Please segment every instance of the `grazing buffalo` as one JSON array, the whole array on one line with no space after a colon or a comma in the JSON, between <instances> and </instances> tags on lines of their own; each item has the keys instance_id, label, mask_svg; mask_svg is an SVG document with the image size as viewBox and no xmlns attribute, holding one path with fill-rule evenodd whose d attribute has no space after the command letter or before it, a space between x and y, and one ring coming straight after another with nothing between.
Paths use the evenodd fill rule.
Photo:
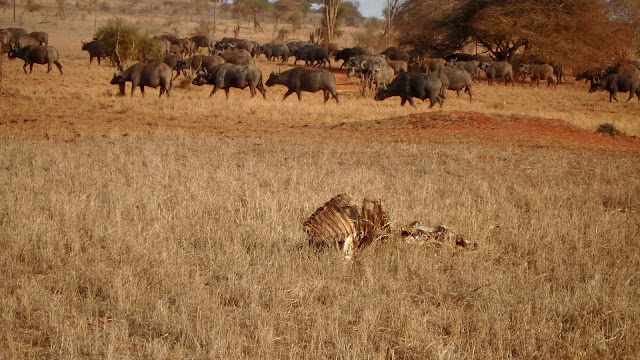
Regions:
<instances>
[{"instance_id":1,"label":"grazing buffalo","mask_svg":"<svg viewBox=\"0 0 640 360\"><path fill-rule=\"evenodd\" d=\"M172 45L170 41L166 39L162 38L158 39L154 39L156 43L156 46L159 52L164 55L170 54L171 45Z\"/></svg>"},{"instance_id":2,"label":"grazing buffalo","mask_svg":"<svg viewBox=\"0 0 640 360\"><path fill-rule=\"evenodd\" d=\"M101 65L101 58L110 57L110 56L98 40L92 40L94 41L86 42L82 41L82 51L88 51L90 58L90 65L94 57L97 58L98 64Z\"/></svg>"},{"instance_id":3,"label":"grazing buffalo","mask_svg":"<svg viewBox=\"0 0 640 360\"><path fill-rule=\"evenodd\" d=\"M331 94L338 104L339 100L336 90L334 74L325 69L309 69L299 67L277 74L273 71L265 84L269 87L279 84L285 86L289 89L283 96L283 101L290 95L295 92L300 100L302 91L313 93L322 90L324 94L324 104L329 100Z\"/></svg>"},{"instance_id":4,"label":"grazing buffalo","mask_svg":"<svg viewBox=\"0 0 640 360\"><path fill-rule=\"evenodd\" d=\"M469 94L470 103L472 100L472 79L471 74L461 67L444 67L439 71L438 76L443 83L443 89L453 90L457 92L457 98L460 98L463 90ZM444 92L441 94L444 99Z\"/></svg>"},{"instance_id":5,"label":"grazing buffalo","mask_svg":"<svg viewBox=\"0 0 640 360\"><path fill-rule=\"evenodd\" d=\"M29 73L31 74L34 64L47 64L48 68L47 72L48 74L51 70L54 63L62 75L62 66L59 61L59 56L57 50L51 46L30 45L22 48L13 47L9 55L10 58L19 58L25 61L23 69L26 74L26 66L29 65L30 67Z\"/></svg>"},{"instance_id":6,"label":"grazing buffalo","mask_svg":"<svg viewBox=\"0 0 640 360\"><path fill-rule=\"evenodd\" d=\"M519 68L519 72L523 74L526 78L527 76L531 78L531 85L533 86L534 82L538 86L540 85L540 81L547 81L547 86L556 86L556 82L553 78L554 70L552 66L548 64L521 64Z\"/></svg>"},{"instance_id":7,"label":"grazing buffalo","mask_svg":"<svg viewBox=\"0 0 640 360\"><path fill-rule=\"evenodd\" d=\"M427 58L420 60L415 60L410 66L412 70L419 72L426 73L426 74L435 73L445 66L446 60L442 58Z\"/></svg>"},{"instance_id":8,"label":"grazing buffalo","mask_svg":"<svg viewBox=\"0 0 640 360\"><path fill-rule=\"evenodd\" d=\"M361 55L365 55L366 49L361 47L355 47L353 48L346 48L335 53L334 58L335 61L344 60L340 67L341 68L348 64L351 58L354 58Z\"/></svg>"},{"instance_id":9,"label":"grazing buffalo","mask_svg":"<svg viewBox=\"0 0 640 360\"><path fill-rule=\"evenodd\" d=\"M400 74L387 86L380 87L374 99L380 101L390 97L398 96L401 97L401 105L404 106L407 101L415 108L414 97L421 99L421 100L430 99L430 104L429 108L431 108L438 102L442 108L444 100L443 94L444 90L444 84L436 74L426 74L414 72L405 72Z\"/></svg>"},{"instance_id":10,"label":"grazing buffalo","mask_svg":"<svg viewBox=\"0 0 640 360\"><path fill-rule=\"evenodd\" d=\"M204 35L195 35L190 38L190 40L194 42L196 47L196 52L200 48L207 48L208 53L212 50L213 46L213 40L210 36Z\"/></svg>"},{"instance_id":11,"label":"grazing buffalo","mask_svg":"<svg viewBox=\"0 0 640 360\"><path fill-rule=\"evenodd\" d=\"M39 42L39 45L48 45L48 33L46 32L32 32L28 34L27 35L27 36L32 38Z\"/></svg>"},{"instance_id":12,"label":"grazing buffalo","mask_svg":"<svg viewBox=\"0 0 640 360\"><path fill-rule=\"evenodd\" d=\"M266 92L263 84L261 71L256 67L249 65L237 65L224 63L214 67L207 72L201 71L197 73L197 77L192 83L199 86L206 84L213 84L213 89L210 96L213 96L217 90L221 88L225 90L226 98L229 99L229 88L235 88L244 89L249 85L252 99L256 94L256 89L260 91L266 100Z\"/></svg>"},{"instance_id":13,"label":"grazing buffalo","mask_svg":"<svg viewBox=\"0 0 640 360\"><path fill-rule=\"evenodd\" d=\"M114 75L110 83L119 85L119 95L125 95L125 82L132 82L131 92L131 96L133 96L135 88L139 87L142 94L144 97L144 87L146 86L155 88L160 86L160 98L165 91L169 97L172 84L172 68L168 65L164 63L137 63L123 71L121 68L115 71Z\"/></svg>"},{"instance_id":14,"label":"grazing buffalo","mask_svg":"<svg viewBox=\"0 0 640 360\"><path fill-rule=\"evenodd\" d=\"M612 102L612 99L618 101L616 94L619 92L629 92L629 97L627 101L632 100L634 92L640 101L640 80L638 76L634 74L611 74L601 78L597 77L591 80L591 86L589 92L590 94L600 89L604 89L608 91L610 95L609 102Z\"/></svg>"},{"instance_id":15,"label":"grazing buffalo","mask_svg":"<svg viewBox=\"0 0 640 360\"><path fill-rule=\"evenodd\" d=\"M510 81L513 87L514 86L513 75L513 70L512 65L507 62L494 62L490 63L484 62L480 64L480 68L486 73L489 86L492 85L496 78L503 78L506 86Z\"/></svg>"}]
</instances>

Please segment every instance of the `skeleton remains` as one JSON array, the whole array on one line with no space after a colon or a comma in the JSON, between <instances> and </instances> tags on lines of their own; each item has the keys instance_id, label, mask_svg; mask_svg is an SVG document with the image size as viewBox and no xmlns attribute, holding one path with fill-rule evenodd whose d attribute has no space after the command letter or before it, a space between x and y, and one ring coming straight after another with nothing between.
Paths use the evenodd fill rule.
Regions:
<instances>
[{"instance_id":1,"label":"skeleton remains","mask_svg":"<svg viewBox=\"0 0 640 360\"><path fill-rule=\"evenodd\" d=\"M443 226L432 228L422 226L418 222L414 222L394 233L391 228L389 214L384 201L380 200L373 201L365 198L360 209L349 195L341 194L336 196L317 209L308 219L303 222L303 227L308 236L309 246L327 246L332 247L343 255L345 259L351 259L355 253L377 240L394 236L402 238L409 244L418 243L451 243L458 247L468 249L475 248L476 243L469 243L460 235Z\"/></svg>"}]
</instances>

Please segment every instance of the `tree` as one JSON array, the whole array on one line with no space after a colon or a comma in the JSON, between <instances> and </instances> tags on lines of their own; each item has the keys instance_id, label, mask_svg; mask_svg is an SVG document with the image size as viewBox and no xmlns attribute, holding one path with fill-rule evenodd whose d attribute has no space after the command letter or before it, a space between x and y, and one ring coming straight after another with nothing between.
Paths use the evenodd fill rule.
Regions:
<instances>
[{"instance_id":1,"label":"tree","mask_svg":"<svg viewBox=\"0 0 640 360\"><path fill-rule=\"evenodd\" d=\"M233 4L233 8L232 12L234 16L237 20L237 25L239 29L243 18L252 18L254 23L254 29L258 29L261 28L258 18L258 14L267 9L271 8L271 4L266 0L235 0Z\"/></svg>"},{"instance_id":2,"label":"tree","mask_svg":"<svg viewBox=\"0 0 640 360\"><path fill-rule=\"evenodd\" d=\"M524 49L526 55L531 55L550 61L554 61L581 67L592 63L611 62L629 42L627 25L622 21L611 19L611 15L608 0L460 0L454 3L444 3L437 0L407 0L401 7L394 21L394 25L400 34L398 41L402 45L409 45L420 51L436 56L442 56L460 50L469 43L475 43L485 48L495 59L510 60L517 51Z\"/></svg>"},{"instance_id":3,"label":"tree","mask_svg":"<svg viewBox=\"0 0 640 360\"><path fill-rule=\"evenodd\" d=\"M136 60L157 61L162 61L163 56L160 52L155 42L148 33L142 32L138 26L121 18L112 18L107 20L107 23L98 29L94 35L100 42L107 53L115 55L119 67L126 67L128 63Z\"/></svg>"},{"instance_id":4,"label":"tree","mask_svg":"<svg viewBox=\"0 0 640 360\"><path fill-rule=\"evenodd\" d=\"M341 0L324 0L325 15L324 19L326 24L326 28L327 42L331 43L334 39L334 35L336 28L338 15L338 11L340 6Z\"/></svg>"}]
</instances>

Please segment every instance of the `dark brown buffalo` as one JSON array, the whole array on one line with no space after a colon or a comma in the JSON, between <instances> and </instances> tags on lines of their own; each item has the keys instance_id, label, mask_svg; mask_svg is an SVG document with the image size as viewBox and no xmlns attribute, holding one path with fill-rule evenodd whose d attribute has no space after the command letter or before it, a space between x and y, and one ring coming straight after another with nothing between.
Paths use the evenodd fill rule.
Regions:
<instances>
[{"instance_id":1,"label":"dark brown buffalo","mask_svg":"<svg viewBox=\"0 0 640 360\"><path fill-rule=\"evenodd\" d=\"M146 86L155 88L160 86L160 97L165 91L169 97L172 83L172 70L170 66L164 63L137 63L123 71L120 69L116 70L110 83L119 85L120 95L125 95L125 82L132 82L131 92L131 96L133 96L135 88L139 87L142 94L144 97L144 87Z\"/></svg>"},{"instance_id":2,"label":"dark brown buffalo","mask_svg":"<svg viewBox=\"0 0 640 360\"><path fill-rule=\"evenodd\" d=\"M26 74L26 66L29 65L30 67L29 73L31 74L34 64L47 64L48 68L47 72L48 74L51 70L54 63L62 75L62 66L59 61L59 56L57 50L51 46L30 45L22 48L13 47L9 55L10 58L19 58L25 61L23 69Z\"/></svg>"},{"instance_id":3,"label":"dark brown buffalo","mask_svg":"<svg viewBox=\"0 0 640 360\"><path fill-rule=\"evenodd\" d=\"M261 71L256 67L249 65L224 64L215 66L207 72L202 71L198 72L197 77L192 83L199 86L207 84L213 84L213 89L210 96L213 96L218 89L224 89L227 100L229 97L229 88L235 88L243 89L249 86L252 98L257 94L256 89L260 92L266 100L266 91L263 84Z\"/></svg>"},{"instance_id":4,"label":"dark brown buffalo","mask_svg":"<svg viewBox=\"0 0 640 360\"><path fill-rule=\"evenodd\" d=\"M618 102L617 95L616 97L617 92L629 92L629 97L627 101L632 100L634 93L640 101L640 80L638 76L634 74L611 74L601 78L597 77L591 80L591 86L589 92L590 94L600 89L604 89L608 91L610 95L609 101L615 100Z\"/></svg>"},{"instance_id":5,"label":"dark brown buffalo","mask_svg":"<svg viewBox=\"0 0 640 360\"><path fill-rule=\"evenodd\" d=\"M111 57L110 56L98 40L92 40L94 41L86 42L82 41L82 51L88 51L90 58L90 65L94 57L97 58L99 66L101 62L101 58Z\"/></svg>"},{"instance_id":6,"label":"dark brown buffalo","mask_svg":"<svg viewBox=\"0 0 640 360\"><path fill-rule=\"evenodd\" d=\"M277 74L273 71L265 84L269 87L276 85L285 85L289 90L283 95L283 101L291 94L296 93L301 102L301 93L304 91L313 93L322 90L324 94L324 102L326 103L329 99L331 94L338 104L339 100L336 90L334 74L325 69L311 69L299 67Z\"/></svg>"},{"instance_id":7,"label":"dark brown buffalo","mask_svg":"<svg viewBox=\"0 0 640 360\"><path fill-rule=\"evenodd\" d=\"M423 100L430 99L430 104L429 109L439 102L441 108L444 101L442 94L444 91L444 84L436 74L426 74L415 72L404 72L400 74L387 86L380 87L374 98L376 101L381 101L387 98L397 96L401 97L401 105L404 106L407 101L415 108L414 97Z\"/></svg>"},{"instance_id":8,"label":"dark brown buffalo","mask_svg":"<svg viewBox=\"0 0 640 360\"><path fill-rule=\"evenodd\" d=\"M22 37L27 35L28 33L25 29L21 28L7 28L3 30L6 30L10 35L10 42L11 42L15 43L15 41Z\"/></svg>"}]
</instances>

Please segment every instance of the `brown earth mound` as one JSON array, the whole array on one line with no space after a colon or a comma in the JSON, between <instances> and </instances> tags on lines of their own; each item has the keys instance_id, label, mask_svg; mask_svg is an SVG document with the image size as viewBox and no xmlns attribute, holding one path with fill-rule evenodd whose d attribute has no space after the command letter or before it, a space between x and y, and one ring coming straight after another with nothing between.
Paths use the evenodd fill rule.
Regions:
<instances>
[{"instance_id":1,"label":"brown earth mound","mask_svg":"<svg viewBox=\"0 0 640 360\"><path fill-rule=\"evenodd\" d=\"M640 138L625 136L612 136L589 132L554 119L454 111L438 111L414 114L382 120L339 124L331 128L334 138L340 131L347 131L350 137L360 137L406 141L431 141L439 143L455 142L466 143L481 143L487 145L497 145L575 148L588 148L606 150L640 150Z\"/></svg>"}]
</instances>

